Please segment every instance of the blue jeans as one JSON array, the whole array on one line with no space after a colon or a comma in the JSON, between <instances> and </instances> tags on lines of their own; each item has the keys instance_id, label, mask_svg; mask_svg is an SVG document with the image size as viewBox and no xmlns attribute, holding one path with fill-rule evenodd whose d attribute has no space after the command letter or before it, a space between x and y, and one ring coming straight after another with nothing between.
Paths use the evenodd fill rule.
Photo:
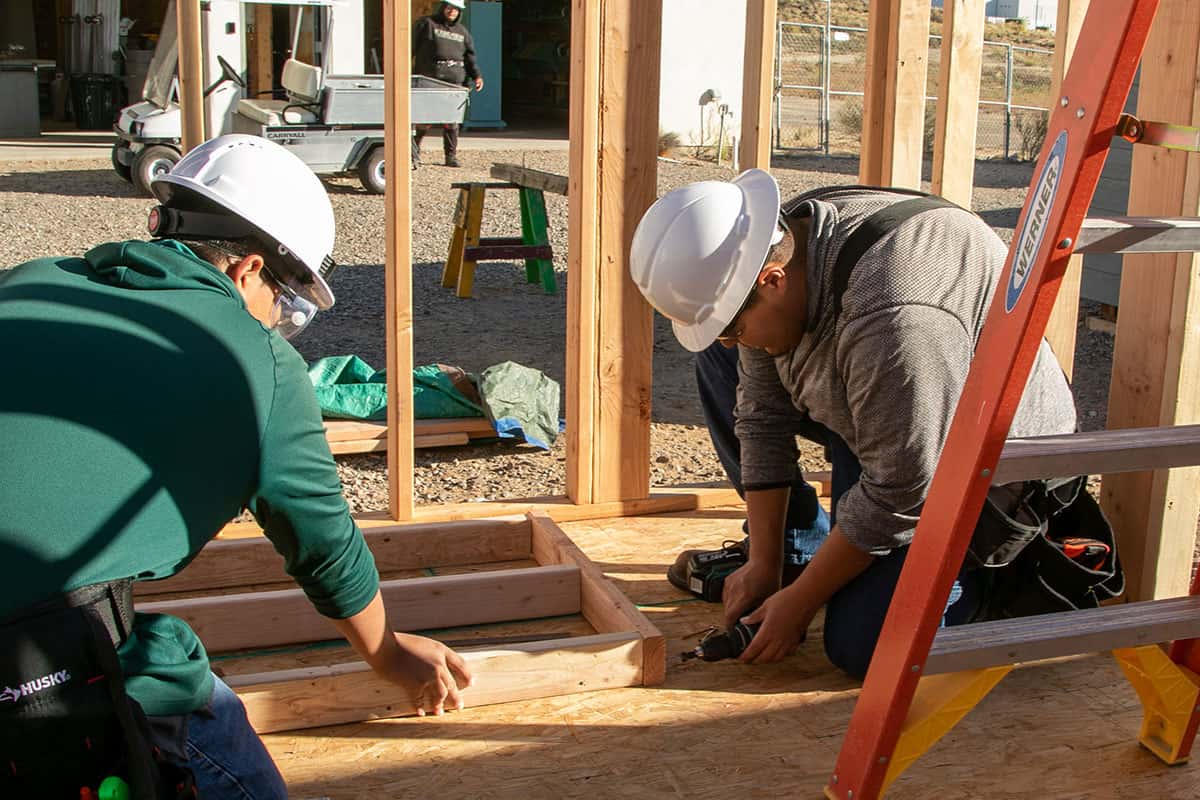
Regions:
<instances>
[{"instance_id":1,"label":"blue jeans","mask_svg":"<svg viewBox=\"0 0 1200 800\"><path fill-rule=\"evenodd\" d=\"M288 794L283 780L265 747L248 722L244 706L236 694L222 681L214 675L214 689L210 705L186 717L186 741L182 744L187 756L186 766L194 774L200 800L287 800ZM179 747L169 747L170 752Z\"/></svg>"},{"instance_id":2,"label":"blue jeans","mask_svg":"<svg viewBox=\"0 0 1200 800\"><path fill-rule=\"evenodd\" d=\"M875 559L867 569L835 593L826 604L824 636L826 654L833 664L857 679L865 676L909 548L903 546ZM700 396L709 432L728 478L741 494L740 448L734 430L738 358L736 349L725 348L718 342L697 355L696 368ZM793 486L786 522L785 551L791 563L806 563L825 536L815 536L812 527L817 492L800 478ZM824 426L806 418L797 424L802 437L825 447L832 469L831 504L835 524L838 499L860 479L861 467L857 458L843 440ZM953 586L942 622L943 626L970 622L982 600L983 586L982 576L964 567Z\"/></svg>"}]
</instances>

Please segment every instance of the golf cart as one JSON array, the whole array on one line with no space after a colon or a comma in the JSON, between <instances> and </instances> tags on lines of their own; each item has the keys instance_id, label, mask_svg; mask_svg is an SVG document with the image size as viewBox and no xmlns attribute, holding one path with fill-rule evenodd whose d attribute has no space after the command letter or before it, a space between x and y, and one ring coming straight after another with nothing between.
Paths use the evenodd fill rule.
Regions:
<instances>
[{"instance_id":1,"label":"golf cart","mask_svg":"<svg viewBox=\"0 0 1200 800\"><path fill-rule=\"evenodd\" d=\"M182 115L178 102L178 42L176 32L175 0L170 0L144 85L142 101L122 109L114 130L118 138L112 149L112 166L119 176L133 183L141 194L150 195L149 185L155 176L169 171L181 157ZM235 2L206 4L203 11L206 73L219 72L216 78L204 91L207 135L211 137L229 131L229 110L239 97L245 85L239 71L229 59L241 64L243 48L240 37L223 31L240 31L241 5Z\"/></svg>"},{"instance_id":2,"label":"golf cart","mask_svg":"<svg viewBox=\"0 0 1200 800\"><path fill-rule=\"evenodd\" d=\"M265 100L244 98L238 102L233 123L234 132L253 134L275 141L293 151L318 175L356 174L367 192L378 194L385 192L384 146L384 81L382 75L323 75L320 68L289 59L283 66L282 83L287 93L287 100ZM411 117L414 124L461 123L465 114L469 89L464 87L423 76L411 76Z\"/></svg>"},{"instance_id":3,"label":"golf cart","mask_svg":"<svg viewBox=\"0 0 1200 800\"><path fill-rule=\"evenodd\" d=\"M321 41L321 63L331 65L331 71L290 58L283 63L281 82L286 99L244 98L245 83L236 65L244 63L242 37L229 34L242 29L242 1L228 0L203 5L206 82L213 71L220 73L205 91L206 135L212 137L229 132L247 133L271 139L293 151L318 175L356 174L367 192L382 193L385 188L384 153L384 76L353 73L362 67L361 58L340 57L334 62L330 40ZM112 152L113 169L147 195L154 176L169 171L180 158L182 117L178 103L177 52L174 4L171 0L145 85L143 102L124 108L115 129L119 139ZM411 113L412 124L461 123L465 116L469 89L423 76L412 76ZM361 40L362 3L343 0L271 0L279 4L297 5L290 52L297 53L304 7L323 6L325 29L341 33L352 50L354 34ZM341 24L332 25L335 11Z\"/></svg>"}]
</instances>

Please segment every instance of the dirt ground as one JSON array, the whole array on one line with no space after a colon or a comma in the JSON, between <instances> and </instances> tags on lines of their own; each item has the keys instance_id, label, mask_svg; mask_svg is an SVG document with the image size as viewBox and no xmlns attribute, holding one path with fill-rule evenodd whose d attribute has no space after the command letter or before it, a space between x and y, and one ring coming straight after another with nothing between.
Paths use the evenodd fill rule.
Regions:
<instances>
[{"instance_id":1,"label":"dirt ground","mask_svg":"<svg viewBox=\"0 0 1200 800\"><path fill-rule=\"evenodd\" d=\"M567 198L546 195L560 290L547 296L539 285L526 284L522 264L489 262L479 265L473 299L459 299L439 285L455 198L454 181L486 179L492 162L510 162L566 174L567 152L462 151L463 169L440 167L432 152L413 178L415 364L447 363L475 373L507 359L541 370L565 387L566 256ZM0 163L0 265L11 266L36 257L81 253L100 242L144 236L146 213L152 204L115 175L105 158L87 161ZM305 359L356 353L377 368L384 367L384 198L366 194L354 179L334 179L328 183L338 223L336 308L320 316L295 344ZM565 490L565 436L548 453L529 446L497 443L418 451L415 483L418 503L435 503L562 494ZM652 481L656 487L721 481L724 477L703 426L693 378L693 358L675 342L664 319L655 318L652 454ZM979 162L973 208L1007 240L1010 236L1032 174L1030 164ZM1081 327L1076 358L1075 394L1082 428L1095 430L1104 426L1112 337ZM786 197L820 185L855 182L857 167L855 159L815 157L777 159L773 169ZM386 508L385 458L380 455L340 456L340 472L354 511ZM512 235L520 231L516 193L500 191L488 193L483 235ZM711 164L659 162L659 193L691 181L731 177L731 171ZM823 469L820 451L813 446L803 450L805 467ZM1084 305L1080 318L1094 309Z\"/></svg>"}]
</instances>

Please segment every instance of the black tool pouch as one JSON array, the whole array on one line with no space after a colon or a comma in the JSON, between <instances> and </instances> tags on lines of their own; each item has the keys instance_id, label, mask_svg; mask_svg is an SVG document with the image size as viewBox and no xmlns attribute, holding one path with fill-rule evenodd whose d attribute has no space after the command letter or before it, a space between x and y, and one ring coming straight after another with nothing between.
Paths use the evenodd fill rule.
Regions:
<instances>
[{"instance_id":1,"label":"black tool pouch","mask_svg":"<svg viewBox=\"0 0 1200 800\"><path fill-rule=\"evenodd\" d=\"M1029 481L1018 487L993 487L981 515L967 555L967 564L983 569L988 585L977 620L1009 618L1095 607L1103 600L1118 596L1124 589L1124 574L1119 561L1114 533L1097 502L1086 490L1086 476L1060 481ZM1108 551L1090 566L1067 554L1065 543L1077 538L1094 540Z\"/></svg>"},{"instance_id":2,"label":"black tool pouch","mask_svg":"<svg viewBox=\"0 0 1200 800\"><path fill-rule=\"evenodd\" d=\"M95 790L103 779L113 775L125 780L137 800L159 798L159 777L143 713L127 696L114 642L126 639L133 614L129 581L84 587L0 621L0 797L80 798L82 786Z\"/></svg>"}]
</instances>

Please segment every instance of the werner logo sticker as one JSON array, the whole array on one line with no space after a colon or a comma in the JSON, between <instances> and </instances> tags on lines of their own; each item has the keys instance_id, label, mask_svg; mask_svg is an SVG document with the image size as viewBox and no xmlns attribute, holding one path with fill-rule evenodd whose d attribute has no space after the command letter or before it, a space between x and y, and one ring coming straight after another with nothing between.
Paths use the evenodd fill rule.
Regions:
<instances>
[{"instance_id":1,"label":"werner logo sticker","mask_svg":"<svg viewBox=\"0 0 1200 800\"><path fill-rule=\"evenodd\" d=\"M1067 134L1064 130L1057 138L1035 187L1033 196L1034 201L1018 239L1005 299L1005 312L1011 312L1016 305L1023 291L1046 232L1050 216L1060 183L1067 145Z\"/></svg>"},{"instance_id":2,"label":"werner logo sticker","mask_svg":"<svg viewBox=\"0 0 1200 800\"><path fill-rule=\"evenodd\" d=\"M62 684L71 680L71 676L68 670L62 670L35 679L20 685L15 689L9 686L4 686L0 691L0 702L17 702L23 697L31 695Z\"/></svg>"}]
</instances>

